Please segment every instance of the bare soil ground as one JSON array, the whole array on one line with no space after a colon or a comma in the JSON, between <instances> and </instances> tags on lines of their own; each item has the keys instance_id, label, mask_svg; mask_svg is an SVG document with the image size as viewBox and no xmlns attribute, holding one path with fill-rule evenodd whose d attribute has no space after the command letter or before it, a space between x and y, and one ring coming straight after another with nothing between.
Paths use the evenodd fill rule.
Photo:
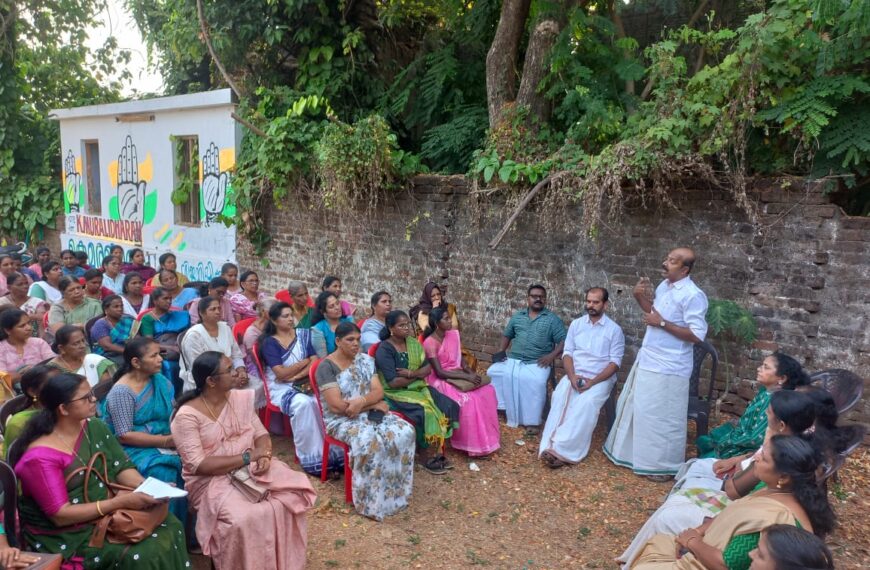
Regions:
<instances>
[{"instance_id":1,"label":"bare soil ground","mask_svg":"<svg viewBox=\"0 0 870 570\"><path fill-rule=\"evenodd\" d=\"M572 568L618 568L612 559L622 552L643 522L661 503L671 484L652 483L610 463L601 452L604 434L602 426L596 431L591 454L578 466L552 470L537 459L537 438L524 438L522 430L502 426L502 449L488 460L474 460L480 471L470 470L471 458L449 449L447 454L456 467L446 475L435 476L419 469L415 471L414 490L408 510L378 523L355 514L351 506L344 503L344 482L311 480L318 494L317 505L309 517L308 568L465 568L474 566L515 569ZM835 554L838 569L870 568L870 492L870 449L862 448L851 457L839 475L839 482L830 485L830 498L840 519L840 526L827 540ZM292 464L292 442L274 435L275 448L281 458ZM197 556L196 567L209 568L205 559Z\"/></svg>"}]
</instances>

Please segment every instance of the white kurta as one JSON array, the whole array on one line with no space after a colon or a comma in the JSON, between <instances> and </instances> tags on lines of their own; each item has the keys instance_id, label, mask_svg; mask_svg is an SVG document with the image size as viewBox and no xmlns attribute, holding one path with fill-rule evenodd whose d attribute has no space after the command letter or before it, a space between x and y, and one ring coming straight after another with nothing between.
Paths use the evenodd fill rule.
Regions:
<instances>
[{"instance_id":1,"label":"white kurta","mask_svg":"<svg viewBox=\"0 0 870 570\"><path fill-rule=\"evenodd\" d=\"M685 459L686 431L689 380L693 365L693 345L678 338L658 326L647 326L641 349L624 386L617 405L616 420L604 446L604 452L615 464L631 468L636 473L644 475L675 475ZM706 296L692 281L689 276L674 283L664 280L656 289L654 307L664 320L681 327L688 327L698 339L704 340L707 330L705 318L708 303Z\"/></svg>"},{"instance_id":2,"label":"white kurta","mask_svg":"<svg viewBox=\"0 0 870 570\"><path fill-rule=\"evenodd\" d=\"M567 376L563 377L552 395L550 412L546 421L539 448L539 456L545 451L565 462L578 463L587 455L600 410L607 400L616 380L616 373L605 380L580 393L574 390ZM563 356L572 356L575 373L584 378L596 377L611 363L620 367L624 351L624 335L620 327L605 315L594 324L587 315L573 321L568 329Z\"/></svg>"}]
</instances>

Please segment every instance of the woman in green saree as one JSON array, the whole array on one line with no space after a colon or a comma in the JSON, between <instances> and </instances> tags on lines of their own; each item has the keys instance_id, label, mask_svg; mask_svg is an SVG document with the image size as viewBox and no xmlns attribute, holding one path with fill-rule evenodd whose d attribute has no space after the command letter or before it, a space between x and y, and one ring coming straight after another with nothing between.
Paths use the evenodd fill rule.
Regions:
<instances>
[{"instance_id":1,"label":"woman in green saree","mask_svg":"<svg viewBox=\"0 0 870 570\"><path fill-rule=\"evenodd\" d=\"M171 514L155 529L151 536L136 544L115 544L106 540L100 548L88 546L96 520L119 509L144 510L156 507L161 502L145 494L132 492L110 498L106 486L93 476L89 479L87 492L89 501L85 501L84 476L79 469L87 464L96 453L104 454L110 482L136 488L143 480L105 424L93 417L96 411L96 399L86 379L79 375L63 373L48 380L40 393L41 411L33 417L13 447L10 459L21 482L21 497L19 512L25 542L36 552L62 554L66 568L114 568L181 569L190 565L185 546L184 533L180 522ZM103 462L98 460L94 467L101 471Z\"/></svg>"},{"instance_id":2,"label":"woman in green saree","mask_svg":"<svg viewBox=\"0 0 870 570\"><path fill-rule=\"evenodd\" d=\"M406 416L415 425L418 450L433 448L423 466L429 473L442 474L452 467L443 454L444 443L452 434L458 423L460 407L457 403L428 385L425 380L431 372L431 367L426 361L424 350L419 341L411 335L411 321L403 311L396 310L387 314L384 327L380 333L381 341L374 357L384 391L384 396L390 408Z\"/></svg>"}]
</instances>

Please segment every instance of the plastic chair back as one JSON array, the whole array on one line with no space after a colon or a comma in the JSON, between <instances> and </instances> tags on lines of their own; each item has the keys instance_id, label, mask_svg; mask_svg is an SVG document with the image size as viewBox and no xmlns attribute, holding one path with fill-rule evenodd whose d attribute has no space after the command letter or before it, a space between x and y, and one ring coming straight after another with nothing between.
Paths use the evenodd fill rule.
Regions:
<instances>
[{"instance_id":1,"label":"plastic chair back","mask_svg":"<svg viewBox=\"0 0 870 570\"><path fill-rule=\"evenodd\" d=\"M91 332L96 322L105 317L104 315L100 315L90 319L85 323L84 328L86 339L92 350L96 342L92 339Z\"/></svg>"},{"instance_id":2,"label":"plastic chair back","mask_svg":"<svg viewBox=\"0 0 870 570\"><path fill-rule=\"evenodd\" d=\"M0 461L0 485L2 485L3 497L3 522L6 536L10 546L15 547L19 546L17 527L17 501L18 485L16 476L12 467L4 461Z\"/></svg>"},{"instance_id":3,"label":"plastic chair back","mask_svg":"<svg viewBox=\"0 0 870 570\"><path fill-rule=\"evenodd\" d=\"M236 341L240 346L243 345L243 339L244 335L248 329L257 319L257 317L249 317L237 322L233 327L233 336L236 340Z\"/></svg>"},{"instance_id":4,"label":"plastic chair back","mask_svg":"<svg viewBox=\"0 0 870 570\"><path fill-rule=\"evenodd\" d=\"M380 344L380 342L378 342L371 345L368 350L368 355L373 358L374 358L378 348Z\"/></svg>"},{"instance_id":5,"label":"plastic chair back","mask_svg":"<svg viewBox=\"0 0 870 570\"><path fill-rule=\"evenodd\" d=\"M693 367L689 385L689 400L687 414L688 419L694 420L696 424L696 431L698 436L704 435L708 432L709 416L713 391L719 359L718 354L714 347L706 341L701 341L693 345ZM700 396L700 380L704 362L709 354L711 361L709 382L704 396Z\"/></svg>"},{"instance_id":6,"label":"plastic chair back","mask_svg":"<svg viewBox=\"0 0 870 570\"><path fill-rule=\"evenodd\" d=\"M859 403L863 394L864 380L856 374L848 370L842 369L827 369L810 375L811 383L828 391L832 395L839 414L841 415L849 411Z\"/></svg>"},{"instance_id":7,"label":"plastic chair back","mask_svg":"<svg viewBox=\"0 0 870 570\"><path fill-rule=\"evenodd\" d=\"M0 407L0 434L5 434L6 423L11 416L27 408L30 403L30 397L25 394L22 394L14 397L4 402Z\"/></svg>"}]
</instances>

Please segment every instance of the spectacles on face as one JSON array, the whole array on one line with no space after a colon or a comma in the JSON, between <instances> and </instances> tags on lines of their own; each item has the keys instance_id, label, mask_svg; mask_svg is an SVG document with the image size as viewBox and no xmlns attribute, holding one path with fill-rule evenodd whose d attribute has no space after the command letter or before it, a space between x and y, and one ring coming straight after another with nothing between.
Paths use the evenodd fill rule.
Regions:
<instances>
[{"instance_id":1,"label":"spectacles on face","mask_svg":"<svg viewBox=\"0 0 870 570\"><path fill-rule=\"evenodd\" d=\"M230 368L225 370L217 372L214 374L212 374L212 377L219 377L225 375L229 375L232 377L237 377L239 374L238 370L234 368Z\"/></svg>"},{"instance_id":2,"label":"spectacles on face","mask_svg":"<svg viewBox=\"0 0 870 570\"><path fill-rule=\"evenodd\" d=\"M83 400L87 400L91 402L96 402L97 400L95 393L91 390L83 396L69 400L68 404L71 404L75 402Z\"/></svg>"},{"instance_id":3,"label":"spectacles on face","mask_svg":"<svg viewBox=\"0 0 870 570\"><path fill-rule=\"evenodd\" d=\"M538 300L542 300L546 298L546 295L536 294L529 294L529 298Z\"/></svg>"}]
</instances>

